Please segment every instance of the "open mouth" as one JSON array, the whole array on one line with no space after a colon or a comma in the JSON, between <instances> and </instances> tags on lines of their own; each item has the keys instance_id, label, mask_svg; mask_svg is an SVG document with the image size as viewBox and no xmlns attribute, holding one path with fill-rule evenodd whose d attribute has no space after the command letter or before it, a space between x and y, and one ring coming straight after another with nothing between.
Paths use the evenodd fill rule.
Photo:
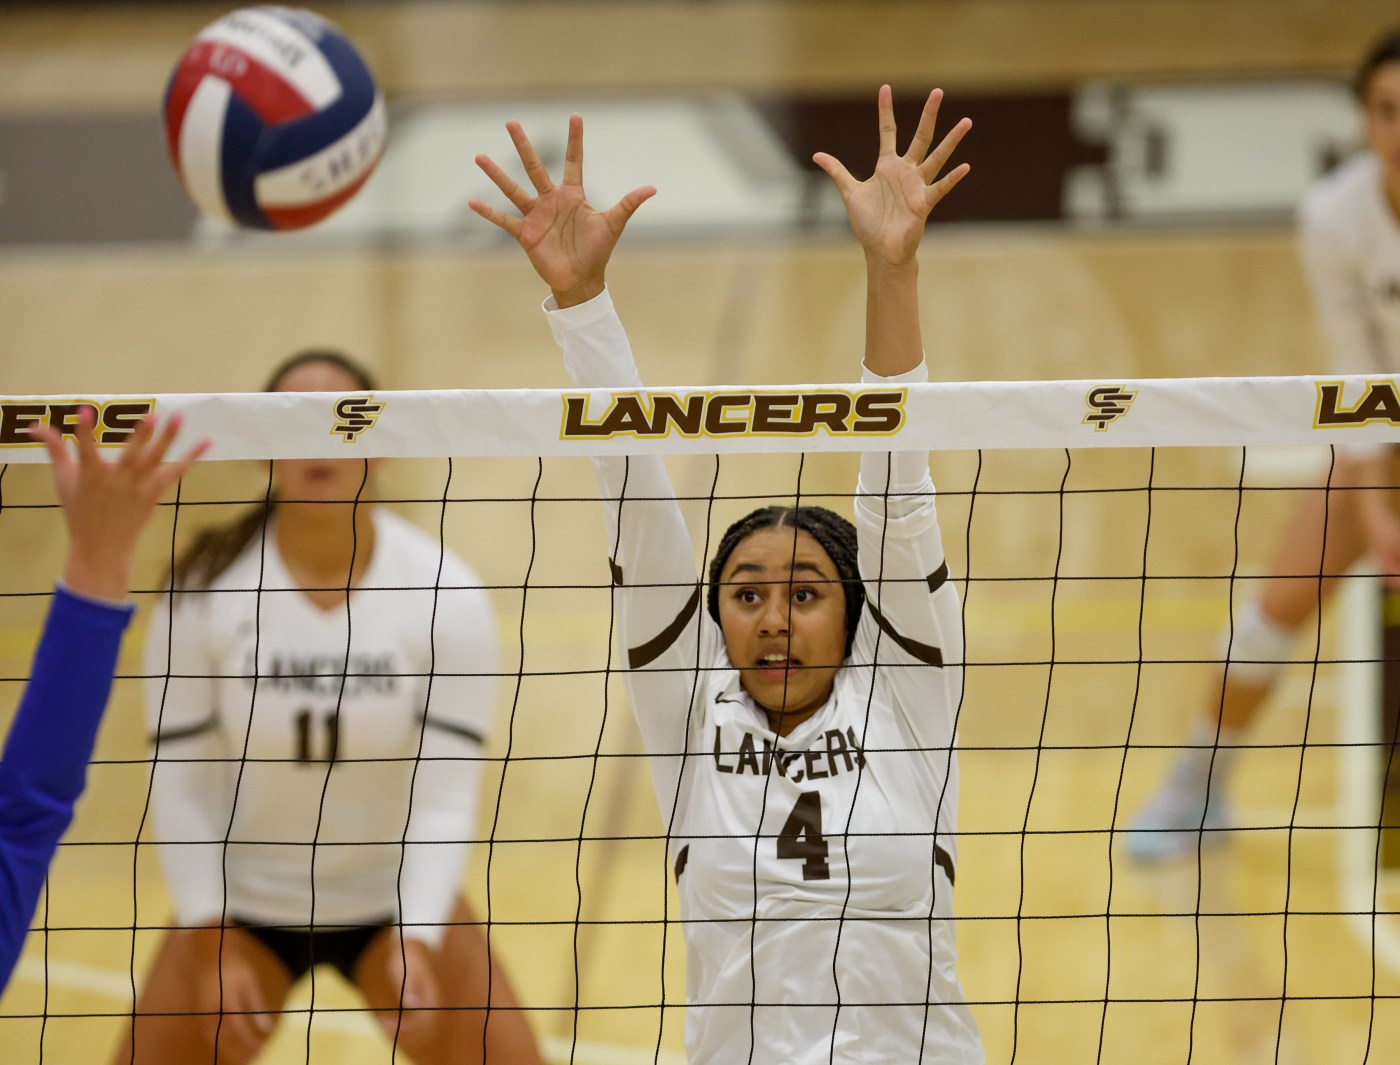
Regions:
<instances>
[{"instance_id":1,"label":"open mouth","mask_svg":"<svg viewBox=\"0 0 1400 1065\"><path fill-rule=\"evenodd\" d=\"M783 680L790 671L800 667L800 661L780 652L773 652L763 655L758 659L757 668L762 677L772 680Z\"/></svg>"}]
</instances>

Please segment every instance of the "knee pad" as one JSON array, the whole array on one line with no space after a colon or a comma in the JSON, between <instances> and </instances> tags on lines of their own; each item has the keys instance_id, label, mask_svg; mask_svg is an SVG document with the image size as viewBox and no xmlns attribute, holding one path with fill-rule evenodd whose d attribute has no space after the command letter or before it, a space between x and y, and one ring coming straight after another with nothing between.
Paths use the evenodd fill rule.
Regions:
<instances>
[{"instance_id":1,"label":"knee pad","mask_svg":"<svg viewBox=\"0 0 1400 1065\"><path fill-rule=\"evenodd\" d=\"M1261 686L1272 682L1283 667L1289 663L1289 655L1294 638L1294 630L1282 626L1265 616L1256 601L1251 601L1235 614L1232 625L1222 631L1218 644L1221 661L1228 661L1227 678Z\"/></svg>"}]
</instances>

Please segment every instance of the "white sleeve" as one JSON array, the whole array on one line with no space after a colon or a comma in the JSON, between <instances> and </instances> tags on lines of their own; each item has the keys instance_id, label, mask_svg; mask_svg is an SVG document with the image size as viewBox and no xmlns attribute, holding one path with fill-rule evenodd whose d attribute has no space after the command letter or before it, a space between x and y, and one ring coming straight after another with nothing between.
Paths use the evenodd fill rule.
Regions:
<instances>
[{"instance_id":1,"label":"white sleeve","mask_svg":"<svg viewBox=\"0 0 1400 1065\"><path fill-rule=\"evenodd\" d=\"M696 667L713 659L719 635L705 608L695 568L692 542L662 460L657 455L594 459L605 515L621 651L636 716L649 754L679 754L686 749L687 717L699 677ZM556 309L552 297L545 304L548 320L573 382L580 387L641 388L641 380L625 333L607 291L592 300L572 308Z\"/></svg>"},{"instance_id":2,"label":"white sleeve","mask_svg":"<svg viewBox=\"0 0 1400 1065\"><path fill-rule=\"evenodd\" d=\"M860 571L868 602L858 627L855 651L857 661L893 666L881 673L896 695L895 704L924 749L944 748L952 741L952 719L961 689L963 646L961 615L956 588L949 579L926 452L863 453L855 507ZM865 370L866 384L895 385L927 381L926 363L904 374L886 379Z\"/></svg>"},{"instance_id":3,"label":"white sleeve","mask_svg":"<svg viewBox=\"0 0 1400 1065\"><path fill-rule=\"evenodd\" d=\"M437 947L441 943L454 902L462 890L463 875L475 831L482 757L495 703L499 657L494 610L488 593L467 566L444 566L435 607L431 656L422 663L426 672L431 667L423 698L421 755L415 768L399 893L400 919L404 935Z\"/></svg>"},{"instance_id":4,"label":"white sleeve","mask_svg":"<svg viewBox=\"0 0 1400 1065\"><path fill-rule=\"evenodd\" d=\"M178 924L187 927L221 920L225 914L226 891L222 858L232 812L232 790L228 787L227 762L228 756L218 718L217 686L218 663L209 646L202 592L185 592L175 601L173 623L167 599L152 612L144 646L145 702L148 738L152 748L153 829Z\"/></svg>"},{"instance_id":5,"label":"white sleeve","mask_svg":"<svg viewBox=\"0 0 1400 1065\"><path fill-rule=\"evenodd\" d=\"M1322 328L1329 345L1331 356L1331 372L1339 374L1374 374L1387 372L1380 333L1369 309L1364 278L1341 222L1313 200L1305 200L1299 212L1299 247L1302 262Z\"/></svg>"}]
</instances>

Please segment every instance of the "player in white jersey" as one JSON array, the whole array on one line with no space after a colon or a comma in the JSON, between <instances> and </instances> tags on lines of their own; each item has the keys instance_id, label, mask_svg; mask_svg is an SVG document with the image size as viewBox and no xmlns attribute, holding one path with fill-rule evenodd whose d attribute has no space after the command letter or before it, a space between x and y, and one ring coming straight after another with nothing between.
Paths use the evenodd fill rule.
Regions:
<instances>
[{"instance_id":1,"label":"player in white jersey","mask_svg":"<svg viewBox=\"0 0 1400 1065\"><path fill-rule=\"evenodd\" d=\"M1369 554L1392 586L1400 586L1400 519L1392 502L1396 473L1391 448L1339 447L1327 484L1308 494L1290 520L1271 566L1271 577L1256 600L1238 611L1219 643L1228 665L1215 673L1183 754L1133 823L1127 841L1130 855L1151 862L1194 853L1198 846L1223 843L1232 824L1226 789L1238 748L1290 655L1294 636L1355 561ZM1343 164L1309 190L1299 212L1301 257L1337 374L1400 374L1400 32L1381 40L1364 59L1353 81L1364 118L1368 149Z\"/></svg>"},{"instance_id":2,"label":"player in white jersey","mask_svg":"<svg viewBox=\"0 0 1400 1065\"><path fill-rule=\"evenodd\" d=\"M959 600L944 559L926 453L870 453L862 458L855 525L823 507L763 507L729 529L711 561L707 594L695 578L692 544L659 457L598 460L629 691L649 760L680 893L688 956L686 1044L691 1065L982 1062L981 1040L955 973L952 904L957 824L956 717L961 696L963 641ZM530 196L484 156L477 160L520 212L516 218L474 201L473 209L517 237L552 294L545 309L576 385L634 390L641 380L603 280L607 259L628 217L653 190L637 189L608 212L595 212L583 201L581 119L572 116L561 186L554 186L518 124L509 127L536 193ZM837 184L866 255L868 310L865 382L890 392L927 378L919 330L916 253L927 215L968 169L937 175L970 124L965 119L930 153L940 93L932 93L907 153L898 155L889 86L879 92L880 150L874 177L859 183L831 156L816 157Z\"/></svg>"},{"instance_id":3,"label":"player in white jersey","mask_svg":"<svg viewBox=\"0 0 1400 1065\"><path fill-rule=\"evenodd\" d=\"M179 929L166 935L118 1053L119 1063L206 1063L218 1062L255 1059L294 980L319 965L332 965L358 987L403 1056L418 1062L539 1063L531 1032L461 890L498 670L493 608L475 573L441 544L365 498L370 465L362 460L276 460L270 472L274 502L204 536L175 564L173 602L151 618L146 655L147 713L154 750L154 827ZM292 359L274 374L268 390L371 393L373 382L339 353L314 351Z\"/></svg>"}]
</instances>

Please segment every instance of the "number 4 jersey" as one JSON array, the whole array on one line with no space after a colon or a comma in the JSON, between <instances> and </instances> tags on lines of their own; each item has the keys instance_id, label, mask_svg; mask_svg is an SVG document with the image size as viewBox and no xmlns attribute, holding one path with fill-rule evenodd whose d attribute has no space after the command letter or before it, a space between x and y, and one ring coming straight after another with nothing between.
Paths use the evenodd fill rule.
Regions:
<instances>
[{"instance_id":1,"label":"number 4 jersey","mask_svg":"<svg viewBox=\"0 0 1400 1065\"><path fill-rule=\"evenodd\" d=\"M954 731L961 690L962 630L958 596L947 578L926 455L880 454L864 458L856 509L861 574L868 596L852 649L827 703L785 737L777 734L745 691L696 581L692 543L660 458L607 458L596 462L604 502L628 688L646 749L681 900L687 948L687 1051L691 1065L939 1062L969 1065L983 1061L980 1039L956 977L951 898L956 866L957 778ZM574 382L587 387L640 388L625 335L606 295L548 316ZM927 376L922 365L907 380Z\"/></svg>"},{"instance_id":2,"label":"number 4 jersey","mask_svg":"<svg viewBox=\"0 0 1400 1065\"><path fill-rule=\"evenodd\" d=\"M472 569L403 519L375 506L373 556L350 601L323 610L297 590L276 549L275 522L207 589L183 592L151 618L146 650L147 714L155 756L156 831L177 917L185 926L230 917L271 925L318 927L402 920L405 934L436 944L460 887L468 840L473 839L478 771L496 687L496 637L491 602Z\"/></svg>"}]
</instances>

